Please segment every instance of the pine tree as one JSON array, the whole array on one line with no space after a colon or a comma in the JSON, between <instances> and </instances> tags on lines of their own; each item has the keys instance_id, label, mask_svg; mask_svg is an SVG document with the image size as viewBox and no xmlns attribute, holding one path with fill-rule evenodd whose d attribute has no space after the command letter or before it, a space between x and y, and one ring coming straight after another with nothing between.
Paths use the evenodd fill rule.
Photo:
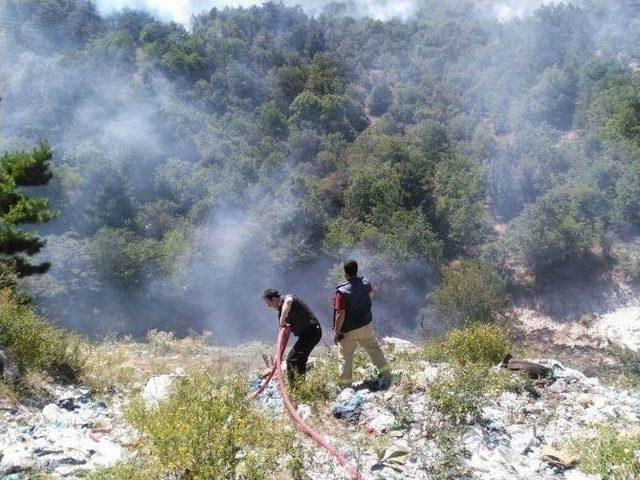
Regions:
<instances>
[{"instance_id":1,"label":"pine tree","mask_svg":"<svg viewBox=\"0 0 640 480\"><path fill-rule=\"evenodd\" d=\"M30 198L21 191L20 187L32 187L46 185L52 177L50 162L52 158L52 149L47 143L41 143L30 151L21 151L5 152L0 158L0 284L11 283L11 278L43 273L50 267L50 263L31 264L27 258L41 251L46 242L36 235L20 229L18 225L45 222L56 216L59 213L48 208L48 198Z\"/></svg>"}]
</instances>

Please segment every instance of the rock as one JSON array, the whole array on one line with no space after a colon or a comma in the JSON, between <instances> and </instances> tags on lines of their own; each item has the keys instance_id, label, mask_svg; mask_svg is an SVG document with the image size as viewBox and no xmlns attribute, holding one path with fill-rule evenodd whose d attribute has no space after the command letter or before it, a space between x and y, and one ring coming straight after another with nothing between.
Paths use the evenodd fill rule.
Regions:
<instances>
[{"instance_id":1,"label":"rock","mask_svg":"<svg viewBox=\"0 0 640 480\"><path fill-rule=\"evenodd\" d=\"M564 472L564 480L601 480L602 477L599 475L592 475L584 473L577 469L572 469Z\"/></svg>"},{"instance_id":2,"label":"rock","mask_svg":"<svg viewBox=\"0 0 640 480\"><path fill-rule=\"evenodd\" d=\"M510 447L517 453L521 455L527 453L532 447L536 446L540 443L536 437L534 427L523 425L511 425L506 427L506 431L510 438Z\"/></svg>"},{"instance_id":3,"label":"rock","mask_svg":"<svg viewBox=\"0 0 640 480\"><path fill-rule=\"evenodd\" d=\"M20 373L16 363L2 350L0 350L0 376L9 382L14 382L18 380Z\"/></svg>"},{"instance_id":4,"label":"rock","mask_svg":"<svg viewBox=\"0 0 640 480\"><path fill-rule=\"evenodd\" d=\"M146 384L143 391L142 396L143 399L147 408L157 407L162 400L167 396L174 381L175 381L176 375L160 375L149 379Z\"/></svg>"},{"instance_id":5,"label":"rock","mask_svg":"<svg viewBox=\"0 0 640 480\"><path fill-rule=\"evenodd\" d=\"M311 409L309 405L303 404L299 404L297 408L297 413L303 421L306 421L311 415Z\"/></svg>"},{"instance_id":6,"label":"rock","mask_svg":"<svg viewBox=\"0 0 640 480\"><path fill-rule=\"evenodd\" d=\"M364 420L367 432L381 434L391 429L395 423L395 416L391 413L371 403L363 405L363 411L362 416Z\"/></svg>"},{"instance_id":7,"label":"rock","mask_svg":"<svg viewBox=\"0 0 640 480\"><path fill-rule=\"evenodd\" d=\"M282 397L276 385L276 382L272 381L263 391L263 392L255 398L258 404L264 408L269 416L274 417L278 416L281 412L284 404ZM250 392L252 392L259 388L262 383L262 379L258 378L250 381Z\"/></svg>"},{"instance_id":8,"label":"rock","mask_svg":"<svg viewBox=\"0 0 640 480\"><path fill-rule=\"evenodd\" d=\"M62 409L52 402L44 407L41 414L44 421L47 423L53 424L56 428L62 428L76 424L79 420L79 418L68 411Z\"/></svg>"},{"instance_id":9,"label":"rock","mask_svg":"<svg viewBox=\"0 0 640 480\"><path fill-rule=\"evenodd\" d=\"M416 345L409 341L402 339L394 337L383 337L382 342L383 346L386 347L394 353L411 353L415 352L418 348Z\"/></svg>"},{"instance_id":10,"label":"rock","mask_svg":"<svg viewBox=\"0 0 640 480\"><path fill-rule=\"evenodd\" d=\"M594 400L592 396L586 393L582 393L577 396L576 400L578 404L584 407L588 407L594 403Z\"/></svg>"},{"instance_id":11,"label":"rock","mask_svg":"<svg viewBox=\"0 0 640 480\"><path fill-rule=\"evenodd\" d=\"M522 371L527 373L531 379L539 379L545 377L551 377L553 373L551 369L543 365L522 359L513 358L512 354L507 354L504 358L500 366L509 370L518 372Z\"/></svg>"}]
</instances>

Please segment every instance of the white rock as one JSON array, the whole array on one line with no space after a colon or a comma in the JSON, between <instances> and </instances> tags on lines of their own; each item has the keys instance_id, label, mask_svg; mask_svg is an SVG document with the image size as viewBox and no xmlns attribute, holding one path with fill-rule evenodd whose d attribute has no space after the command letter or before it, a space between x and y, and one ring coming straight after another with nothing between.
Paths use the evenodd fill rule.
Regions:
<instances>
[{"instance_id":1,"label":"white rock","mask_svg":"<svg viewBox=\"0 0 640 480\"><path fill-rule=\"evenodd\" d=\"M519 425L511 425L506 427L506 431L510 438L510 447L519 454L525 454L531 447L538 446L540 442L536 437L534 428L530 426L518 424Z\"/></svg>"},{"instance_id":2,"label":"white rock","mask_svg":"<svg viewBox=\"0 0 640 480\"><path fill-rule=\"evenodd\" d=\"M299 404L297 408L297 414L305 421L310 417L312 412L310 406L305 404Z\"/></svg>"},{"instance_id":3,"label":"white rock","mask_svg":"<svg viewBox=\"0 0 640 480\"><path fill-rule=\"evenodd\" d=\"M584 473L577 469L572 469L564 471L564 480L601 480L602 477L599 475L592 475Z\"/></svg>"}]
</instances>

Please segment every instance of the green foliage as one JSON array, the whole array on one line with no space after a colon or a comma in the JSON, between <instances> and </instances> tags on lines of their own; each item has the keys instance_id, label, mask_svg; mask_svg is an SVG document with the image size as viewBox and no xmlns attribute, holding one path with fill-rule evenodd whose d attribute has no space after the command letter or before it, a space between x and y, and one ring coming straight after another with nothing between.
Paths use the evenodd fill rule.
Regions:
<instances>
[{"instance_id":1,"label":"green foliage","mask_svg":"<svg viewBox=\"0 0 640 480\"><path fill-rule=\"evenodd\" d=\"M640 461L635 453L640 449L640 437L637 433L625 432L613 427L603 425L598 427L595 437L577 439L572 442L572 446L579 455L580 470L590 474L596 474L611 480L623 480L640 477Z\"/></svg>"},{"instance_id":2,"label":"green foliage","mask_svg":"<svg viewBox=\"0 0 640 480\"><path fill-rule=\"evenodd\" d=\"M260 126L264 133L272 136L279 137L287 133L287 120L285 115L274 106L270 104L265 104L260 110Z\"/></svg>"},{"instance_id":3,"label":"green foliage","mask_svg":"<svg viewBox=\"0 0 640 480\"><path fill-rule=\"evenodd\" d=\"M533 204L527 206L513 223L513 239L516 246L530 265L541 270L558 264L582 254L599 242L604 230L604 219L607 203L602 191L592 185L579 183L568 185L554 189L542 196Z\"/></svg>"},{"instance_id":4,"label":"green foliage","mask_svg":"<svg viewBox=\"0 0 640 480\"><path fill-rule=\"evenodd\" d=\"M323 53L317 53L314 57L309 69L308 76L306 82L305 89L318 95L338 94L343 92L344 88L344 73L345 67L340 62Z\"/></svg>"},{"instance_id":5,"label":"green foliage","mask_svg":"<svg viewBox=\"0 0 640 480\"><path fill-rule=\"evenodd\" d=\"M85 345L81 339L69 332L55 327L39 316L27 305L20 303L13 292L9 288L5 288L0 291L0 347L6 350L11 357L16 361L21 371L46 371L66 381L76 381L86 368Z\"/></svg>"},{"instance_id":6,"label":"green foliage","mask_svg":"<svg viewBox=\"0 0 640 480\"><path fill-rule=\"evenodd\" d=\"M615 194L612 204L612 214L613 220L622 231L631 230L640 226L640 161L634 159L629 165L625 165L623 170L615 185Z\"/></svg>"},{"instance_id":7,"label":"green foliage","mask_svg":"<svg viewBox=\"0 0 640 480\"><path fill-rule=\"evenodd\" d=\"M368 106L372 115L376 116L380 116L388 110L393 100L392 92L387 83L382 83L375 86L372 91Z\"/></svg>"},{"instance_id":8,"label":"green foliage","mask_svg":"<svg viewBox=\"0 0 640 480\"><path fill-rule=\"evenodd\" d=\"M104 227L119 228L124 226L129 221L133 219L136 210L135 201L131 186L123 174L113 169L107 169L98 175L94 180L96 185L93 194L93 199L88 206L86 212L90 224L97 229Z\"/></svg>"},{"instance_id":9,"label":"green foliage","mask_svg":"<svg viewBox=\"0 0 640 480\"><path fill-rule=\"evenodd\" d=\"M127 408L127 419L145 436L146 452L151 466L157 465L162 474L171 474L196 479L219 478L243 478L255 480L273 478L274 472L281 468L284 453L296 456L292 443L295 438L293 431L278 425L275 420L268 420L255 403L246 401L248 386L244 380L221 373L217 374L197 373L191 376L179 379L168 397L156 408L146 408L141 400L135 401Z\"/></svg>"},{"instance_id":10,"label":"green foliage","mask_svg":"<svg viewBox=\"0 0 640 480\"><path fill-rule=\"evenodd\" d=\"M302 403L315 405L334 399L340 389L338 385L340 359L338 352L334 349L327 358L317 359L309 368L304 379L294 383L294 387L291 393L295 403Z\"/></svg>"},{"instance_id":11,"label":"green foliage","mask_svg":"<svg viewBox=\"0 0 640 480\"><path fill-rule=\"evenodd\" d=\"M101 228L91 240L90 248L93 253L96 269L118 282L123 286L139 284L150 278L156 270L156 261L158 256L157 245L155 241L138 237L135 233L127 229L119 229Z\"/></svg>"},{"instance_id":12,"label":"green foliage","mask_svg":"<svg viewBox=\"0 0 640 480\"><path fill-rule=\"evenodd\" d=\"M483 322L490 321L495 313L506 307L510 298L506 290L506 280L496 272L488 262L480 259L473 260L463 260L455 267L444 267L442 274L442 282L429 298L438 312L446 318L463 325L472 322Z\"/></svg>"},{"instance_id":13,"label":"green foliage","mask_svg":"<svg viewBox=\"0 0 640 480\"><path fill-rule=\"evenodd\" d=\"M462 249L475 245L481 241L486 234L487 224L487 218L483 202L484 198L484 190L482 170L467 159L459 156L454 156L444 161L440 162L436 170L434 182L435 186L434 192L436 197L435 209L442 236L453 249Z\"/></svg>"},{"instance_id":14,"label":"green foliage","mask_svg":"<svg viewBox=\"0 0 640 480\"><path fill-rule=\"evenodd\" d=\"M442 259L476 256L493 242L491 224L507 224L510 235L497 241L502 261L526 261L542 279L544 270L575 259L601 242L605 231L634 236L640 223L638 156L640 115L637 67L629 53L636 49L638 11L604 2L544 5L532 14L496 24L485 16L468 15L469 1L427 2L416 10L411 22L373 21L368 17L346 15L344 7L330 6L316 19L301 9L270 1L260 7L219 9L192 18L189 28L140 11L125 10L101 19L92 3L67 0L8 0L3 3L3 16L14 20L6 36L8 63L20 66L9 70L7 98L20 98L24 105L7 109L7 122L18 137L64 139L55 145L63 161L46 195L70 213L54 228L78 233L86 243L94 235L92 255L102 274L135 292L150 274L181 271L170 260L185 251L189 232L230 211L251 219L253 231L269 232L246 246L239 256L264 258L270 271L288 272L328 255L361 254L381 280L381 291L398 279L410 280L412 289L427 293ZM50 149L44 146L31 152L14 152L0 174L0 244L3 284L47 267L28 265L28 256L44 246L35 233L22 231L16 224L50 219L46 200L28 198L20 188L47 180ZM602 18L616 22L616 28L601 29ZM85 301L68 295L58 303ZM51 62L32 62L44 56Z\"/></svg>"},{"instance_id":15,"label":"green foliage","mask_svg":"<svg viewBox=\"0 0 640 480\"><path fill-rule=\"evenodd\" d=\"M44 198L28 198L19 187L31 187L46 185L51 178L50 165L53 153L48 144L43 143L30 151L5 152L0 158L0 276L7 280L12 274L23 276L45 272L50 264L31 265L26 257L40 252L45 243L32 233L23 231L17 228L17 224L45 222L56 216L58 212L48 209L48 200Z\"/></svg>"},{"instance_id":16,"label":"green foliage","mask_svg":"<svg viewBox=\"0 0 640 480\"><path fill-rule=\"evenodd\" d=\"M531 92L531 102L528 106L529 114L534 116L560 129L565 129L571 126L574 107L577 93L575 76L563 69L556 66L546 68L538 78L538 83L534 86Z\"/></svg>"},{"instance_id":17,"label":"green foliage","mask_svg":"<svg viewBox=\"0 0 640 480\"><path fill-rule=\"evenodd\" d=\"M479 417L481 406L488 397L506 391L521 392L531 388L528 378L502 369L496 370L494 366L502 360L510 348L510 342L503 330L498 326L490 324L476 324L463 329L455 329L449 332L444 340L427 343L422 350L421 355L431 361L448 361L451 367L450 371L446 371L429 387L428 394L439 410L457 424L472 422Z\"/></svg>"},{"instance_id":18,"label":"green foliage","mask_svg":"<svg viewBox=\"0 0 640 480\"><path fill-rule=\"evenodd\" d=\"M381 165L372 164L363 166L353 171L349 187L345 195L345 212L347 216L357 220L364 221L379 225L386 223L396 210L402 207L403 194L400 182L400 176L391 165L386 163Z\"/></svg>"},{"instance_id":19,"label":"green foliage","mask_svg":"<svg viewBox=\"0 0 640 480\"><path fill-rule=\"evenodd\" d=\"M476 324L463 329L455 329L448 332L445 339L440 342L426 343L423 353L429 360L443 360L463 366L481 364L489 366L498 364L509 351L511 345L507 336L499 326L490 324Z\"/></svg>"},{"instance_id":20,"label":"green foliage","mask_svg":"<svg viewBox=\"0 0 640 480\"><path fill-rule=\"evenodd\" d=\"M506 391L522 392L529 383L524 377L504 370L495 371L491 367L477 364L469 366L455 366L452 372L445 374L431 385L427 393L430 399L441 412L456 424L465 424L472 423L479 418L482 406L488 398Z\"/></svg>"}]
</instances>

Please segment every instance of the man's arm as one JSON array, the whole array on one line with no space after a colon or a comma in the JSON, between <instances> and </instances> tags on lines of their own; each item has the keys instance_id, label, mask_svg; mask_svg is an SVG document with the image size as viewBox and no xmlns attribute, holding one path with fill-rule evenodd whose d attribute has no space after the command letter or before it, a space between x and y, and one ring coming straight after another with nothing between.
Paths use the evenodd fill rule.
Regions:
<instances>
[{"instance_id":1,"label":"man's arm","mask_svg":"<svg viewBox=\"0 0 640 480\"><path fill-rule=\"evenodd\" d=\"M288 295L290 296L286 296L284 302L282 306L279 322L279 326L281 327L285 326L287 318L294 300L293 296Z\"/></svg>"},{"instance_id":2,"label":"man's arm","mask_svg":"<svg viewBox=\"0 0 640 480\"><path fill-rule=\"evenodd\" d=\"M346 310L336 310L335 315L335 321L334 344L337 344L338 342L341 338L340 337L341 333L340 332L345 319Z\"/></svg>"}]
</instances>

